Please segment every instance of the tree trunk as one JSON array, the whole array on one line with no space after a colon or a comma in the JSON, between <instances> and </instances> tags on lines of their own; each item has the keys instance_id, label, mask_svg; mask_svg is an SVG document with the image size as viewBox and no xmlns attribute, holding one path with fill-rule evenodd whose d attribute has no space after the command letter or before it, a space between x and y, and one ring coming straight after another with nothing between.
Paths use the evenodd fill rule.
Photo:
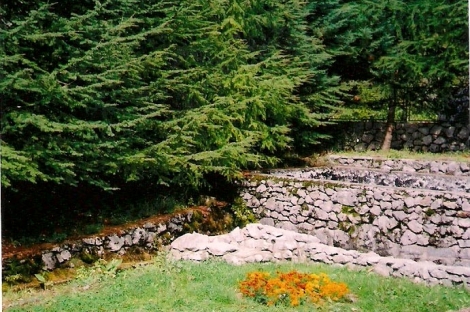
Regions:
<instances>
[{"instance_id":1,"label":"tree trunk","mask_svg":"<svg viewBox=\"0 0 470 312\"><path fill-rule=\"evenodd\" d=\"M381 147L381 151L383 151L387 152L390 150L391 146L395 120L396 105L396 91L394 90L393 94L393 98L389 103L388 111L387 116L386 126L384 139Z\"/></svg>"}]
</instances>

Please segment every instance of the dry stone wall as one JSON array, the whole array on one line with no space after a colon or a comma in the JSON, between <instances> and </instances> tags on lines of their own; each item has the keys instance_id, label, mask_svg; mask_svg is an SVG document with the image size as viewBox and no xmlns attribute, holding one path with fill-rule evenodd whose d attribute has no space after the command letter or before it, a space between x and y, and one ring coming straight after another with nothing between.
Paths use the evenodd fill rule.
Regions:
<instances>
[{"instance_id":1,"label":"dry stone wall","mask_svg":"<svg viewBox=\"0 0 470 312\"><path fill-rule=\"evenodd\" d=\"M396 123L392 141L392 148L397 150L406 149L415 151L432 152L434 153L452 151L461 151L467 149L466 145L468 144L470 132L470 126L457 123L453 124L444 122L438 122L436 123L428 122L426 123ZM384 137L385 131L385 122L377 121L342 121L330 126L324 131L331 132L335 139L334 141L340 144L339 148L346 150L364 151L365 150L379 150Z\"/></svg>"},{"instance_id":2,"label":"dry stone wall","mask_svg":"<svg viewBox=\"0 0 470 312\"><path fill-rule=\"evenodd\" d=\"M330 264L344 265L354 268L363 268L370 267L374 272L385 276L406 277L416 281L432 284L455 285L470 284L470 268L458 266L446 266L428 262L418 262L408 259L399 259L391 257L383 257L373 252L362 253L354 250L347 250L322 244L319 239L313 236L294 232L260 224L248 224L244 229L237 228L230 233L217 236L208 236L195 233L183 235L171 243L169 256L173 259L180 260L202 261L212 258L218 258L235 265L253 262L278 262L283 261L306 262L320 262Z\"/></svg>"},{"instance_id":3,"label":"dry stone wall","mask_svg":"<svg viewBox=\"0 0 470 312\"><path fill-rule=\"evenodd\" d=\"M149 251L158 249L163 245L168 244L176 237L185 233L185 225L190 224L193 220L196 213L192 210L186 211L188 212L176 214L168 220L157 224L149 222L140 227L132 227L114 234L100 237L88 237L72 243L65 243L48 250L44 250L41 254L36 256L41 264L43 270L53 270L58 267L68 267L71 258L76 256L85 259L95 260L111 253L122 255L137 248L142 248ZM12 259L3 259L2 264L2 268L3 272L8 271L8 265L13 261L18 261L13 257ZM20 259L20 263L24 262L27 263L32 259Z\"/></svg>"},{"instance_id":4,"label":"dry stone wall","mask_svg":"<svg viewBox=\"0 0 470 312\"><path fill-rule=\"evenodd\" d=\"M344 182L277 178L272 176L260 175L250 181L241 195L263 224L314 235L319 238L321 243L351 250L374 251L380 255L398 257L449 265L470 266L470 194L462 192L435 191L362 185Z\"/></svg>"},{"instance_id":5,"label":"dry stone wall","mask_svg":"<svg viewBox=\"0 0 470 312\"><path fill-rule=\"evenodd\" d=\"M356 183L362 183L370 185L375 185L397 187L403 187L419 189L424 189L444 191L470 192L470 176L438 176L434 174L430 174L422 173L397 171L387 172L380 170L375 170L359 168L340 167L330 168L320 168L308 168L300 170L281 170L271 171L270 175L278 177L340 181L344 181Z\"/></svg>"},{"instance_id":6,"label":"dry stone wall","mask_svg":"<svg viewBox=\"0 0 470 312\"><path fill-rule=\"evenodd\" d=\"M410 173L427 173L458 176L470 176L470 162L461 162L441 160L423 160L401 159L386 159L375 157L351 157L345 156L333 155L328 157L328 162L334 166L345 166L359 168L379 169L385 172L393 172L400 171Z\"/></svg>"}]
</instances>

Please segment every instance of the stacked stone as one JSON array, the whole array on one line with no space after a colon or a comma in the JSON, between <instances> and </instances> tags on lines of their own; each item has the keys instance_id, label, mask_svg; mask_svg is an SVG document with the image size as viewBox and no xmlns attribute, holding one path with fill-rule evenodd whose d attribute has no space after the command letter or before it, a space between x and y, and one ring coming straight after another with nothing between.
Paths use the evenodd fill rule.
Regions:
<instances>
[{"instance_id":1,"label":"stacked stone","mask_svg":"<svg viewBox=\"0 0 470 312\"><path fill-rule=\"evenodd\" d=\"M261 224L250 224L242 229L237 228L230 233L217 236L208 236L195 233L191 234L186 234L174 240L170 247L169 255L172 259L181 260L203 261L212 258L219 258L236 265L252 262L278 262L283 261L306 262L318 262L330 264L346 265L355 268L372 267L373 271L384 276L405 277L421 282L425 282L430 284L457 285L470 283L470 268L466 267L440 265L430 262L418 262L408 259L398 259L390 257L383 257L373 252L363 253L353 250L347 250L323 244L316 237Z\"/></svg>"},{"instance_id":2,"label":"stacked stone","mask_svg":"<svg viewBox=\"0 0 470 312\"><path fill-rule=\"evenodd\" d=\"M260 223L314 235L324 244L338 246L346 249L367 250L373 251L382 255L432 261L451 265L470 266L470 193L445 192L361 185L346 182L282 179L265 175L256 177L246 188L242 195L247 204L260 219Z\"/></svg>"},{"instance_id":3,"label":"stacked stone","mask_svg":"<svg viewBox=\"0 0 470 312\"><path fill-rule=\"evenodd\" d=\"M140 247L150 251L157 249L164 244L169 243L173 238L182 234L183 230L183 224L190 222L194 213L190 210L186 213L177 214L167 221L157 224L151 223L147 223L142 227L131 228L120 232L122 233L109 235L102 237L92 237L84 238L77 242L55 247L53 249L43 251L41 257L44 270L53 270L60 266L67 265L67 262L74 256L84 253L102 258L105 254L112 253L123 255L131 248ZM3 266L7 265L11 260L7 259L3 261Z\"/></svg>"},{"instance_id":4,"label":"stacked stone","mask_svg":"<svg viewBox=\"0 0 470 312\"><path fill-rule=\"evenodd\" d=\"M393 135L391 148L400 150L405 149L416 151L431 152L435 153L439 152L456 151L462 151L466 149L466 145L470 134L470 126L461 124L439 123L396 123ZM365 121L367 122L350 122L342 129L351 129L347 133L343 133L345 142L344 149L351 149L356 151L373 150L379 150L383 140L386 127L384 122Z\"/></svg>"},{"instance_id":5,"label":"stacked stone","mask_svg":"<svg viewBox=\"0 0 470 312\"><path fill-rule=\"evenodd\" d=\"M435 160L431 161L427 160L397 159L386 159L374 157L352 157L331 155L328 158L329 163L334 166L344 166L360 168L380 169L381 170L387 172L401 171L409 173L427 173L460 176L470 176L470 162L462 162L439 160Z\"/></svg>"},{"instance_id":6,"label":"stacked stone","mask_svg":"<svg viewBox=\"0 0 470 312\"><path fill-rule=\"evenodd\" d=\"M374 185L411 188L420 189L438 190L443 191L470 192L470 176L438 176L431 174L393 171L391 172L386 172L379 170L364 168L334 167L336 168L311 168L300 170L279 170L270 172L271 176L281 177L303 179L331 180Z\"/></svg>"}]
</instances>

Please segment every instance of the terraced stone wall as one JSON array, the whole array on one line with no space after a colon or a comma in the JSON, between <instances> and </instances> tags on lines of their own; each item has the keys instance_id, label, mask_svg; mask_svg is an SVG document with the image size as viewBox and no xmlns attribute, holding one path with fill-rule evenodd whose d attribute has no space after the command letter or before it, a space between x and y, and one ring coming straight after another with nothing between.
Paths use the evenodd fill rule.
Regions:
<instances>
[{"instance_id":1,"label":"terraced stone wall","mask_svg":"<svg viewBox=\"0 0 470 312\"><path fill-rule=\"evenodd\" d=\"M416 151L431 152L435 153L451 151L461 151L468 148L468 144L470 132L470 126L462 124L440 123L396 123L391 145L392 149L400 150L405 149ZM361 151L368 150L379 150L385 134L385 122L373 121L343 121L333 125L329 126L324 130L331 133L335 138L334 142L338 144L337 149Z\"/></svg>"},{"instance_id":2,"label":"terraced stone wall","mask_svg":"<svg viewBox=\"0 0 470 312\"><path fill-rule=\"evenodd\" d=\"M373 251L382 256L402 257L419 261L432 261L437 264L464 266L470 266L470 194L465 192L445 191L437 191L358 184L345 182L312 180L275 177L267 175L259 175L248 182L242 196L246 202L263 224L314 235L323 243L332 246L363 251Z\"/></svg>"},{"instance_id":3,"label":"terraced stone wall","mask_svg":"<svg viewBox=\"0 0 470 312\"><path fill-rule=\"evenodd\" d=\"M451 176L470 176L470 162L458 162L450 160L424 160L402 159L386 159L375 157L352 157L336 155L332 155L328 157L328 161L331 165L336 167L340 166L344 166L356 168L362 168L377 169L386 172L395 172L400 171L410 173L416 173L425 174L427 173Z\"/></svg>"},{"instance_id":4,"label":"terraced stone wall","mask_svg":"<svg viewBox=\"0 0 470 312\"><path fill-rule=\"evenodd\" d=\"M131 226L127 229L117 230L112 234L88 237L65 242L52 248L46 248L39 254L32 255L19 259L15 257L2 259L2 268L3 278L11 274L16 274L9 269L15 267L25 266L25 270L33 274L43 270L51 271L57 268L65 268L72 265L70 260L75 257L87 262L92 262L113 254L122 255L129 253L153 252L159 250L163 246L168 244L177 237L185 233L198 230L217 233L220 231L217 227L225 227L223 219L225 212L218 208L212 207L208 213L195 209L188 209L159 222L147 222L139 226ZM206 221L215 218L218 220L218 224L211 225L212 223Z\"/></svg>"}]
</instances>

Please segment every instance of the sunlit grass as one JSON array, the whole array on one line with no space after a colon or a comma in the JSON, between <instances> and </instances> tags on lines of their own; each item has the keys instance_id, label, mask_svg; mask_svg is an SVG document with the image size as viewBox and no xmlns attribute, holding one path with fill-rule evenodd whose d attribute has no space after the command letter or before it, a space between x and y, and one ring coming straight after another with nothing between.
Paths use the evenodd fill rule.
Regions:
<instances>
[{"instance_id":1,"label":"sunlit grass","mask_svg":"<svg viewBox=\"0 0 470 312\"><path fill-rule=\"evenodd\" d=\"M462 287L430 287L420 284L416 284L404 279L383 278L367 271L351 271L344 268L315 264L296 264L292 263L274 264L252 264L240 266L234 266L221 262L210 261L202 263L178 262L167 262L160 256L149 266L119 272L115 278L109 277L98 279L76 280L66 285L53 286L51 290L25 290L18 292L9 291L3 293L4 311L192 311L345 311L408 311L451 311L470 306L470 293ZM294 308L283 306L267 307L241 296L237 289L238 283L245 278L248 272L263 271L274 273L278 271L286 272L292 270L311 273L327 273L333 281L346 282L353 295L353 302L326 303L318 308L312 305L303 305Z\"/></svg>"}]
</instances>

